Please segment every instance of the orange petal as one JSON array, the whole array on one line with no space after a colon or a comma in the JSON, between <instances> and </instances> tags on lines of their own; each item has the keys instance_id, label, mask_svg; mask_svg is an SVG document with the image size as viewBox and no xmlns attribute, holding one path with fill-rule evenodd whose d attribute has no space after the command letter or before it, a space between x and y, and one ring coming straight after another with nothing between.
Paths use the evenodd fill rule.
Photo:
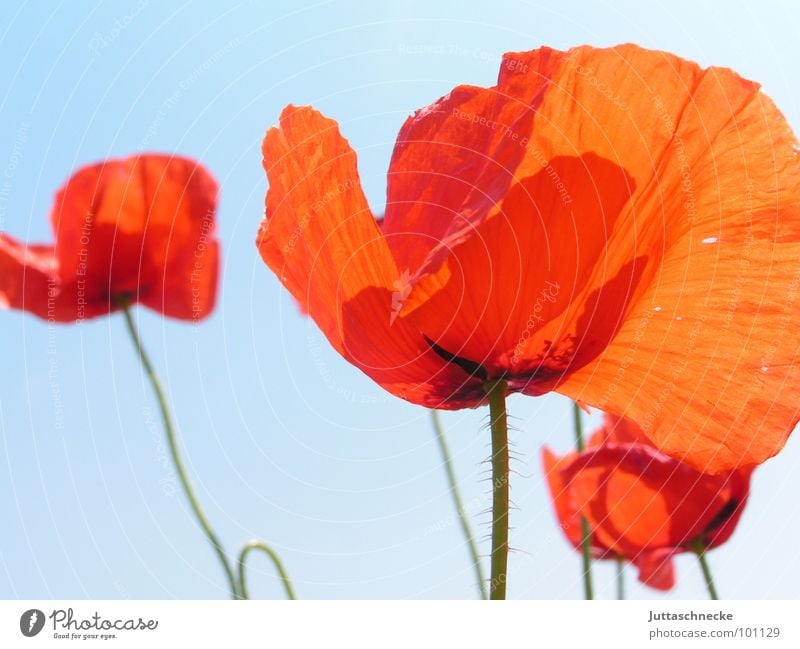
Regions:
<instances>
[{"instance_id":1,"label":"orange petal","mask_svg":"<svg viewBox=\"0 0 800 649\"><path fill-rule=\"evenodd\" d=\"M337 124L311 108L289 106L281 114L280 127L268 130L263 144L264 164L270 183L266 201L266 218L262 223L257 242L262 257L339 353L391 392L409 400L434 407L464 407L450 398L469 380L481 386L458 367L445 362L433 352L421 333L399 316L405 296L408 278L399 272L387 244L369 208L358 178L356 155L339 132Z\"/></svg>"},{"instance_id":2,"label":"orange petal","mask_svg":"<svg viewBox=\"0 0 800 649\"><path fill-rule=\"evenodd\" d=\"M589 282L597 265L603 263L605 243L634 188L626 173L617 166L590 153L578 158L564 157L553 161L549 170L541 170L515 184L502 202L501 213L477 226L472 235L449 251L440 269L417 280L404 311L437 344L455 354L472 360L486 367L490 376L508 376L513 388L538 393L546 392L567 370L585 364L601 352L614 333L620 317L594 317L597 310L608 316L624 312L631 285L642 271L631 264L625 274L599 288ZM569 187L567 199L559 186ZM554 182L551 172L562 180Z\"/></svg>"},{"instance_id":3,"label":"orange petal","mask_svg":"<svg viewBox=\"0 0 800 649\"><path fill-rule=\"evenodd\" d=\"M603 420L603 426L593 432L586 444L587 448L599 447L605 444L640 444L652 446L651 442L636 423L629 419L606 413L605 412Z\"/></svg>"},{"instance_id":4,"label":"orange petal","mask_svg":"<svg viewBox=\"0 0 800 649\"><path fill-rule=\"evenodd\" d=\"M625 310L597 310L594 319L620 321L605 352L585 365L578 365L558 391L590 405L635 419L660 449L705 471L719 471L760 463L780 450L799 417L800 365L797 361L800 302L796 297L800 251L800 179L795 137L782 115L757 86L720 67L706 70L668 54L622 46L604 51L581 47L567 54L537 112L534 143L549 157L590 151L621 166L637 186L629 207L620 214L606 243L606 253L588 283L600 287L635 258L647 258L642 276L630 288Z\"/></svg>"},{"instance_id":5,"label":"orange petal","mask_svg":"<svg viewBox=\"0 0 800 649\"><path fill-rule=\"evenodd\" d=\"M414 329L437 345L441 357L459 356L462 367L478 367L482 374L508 377L510 388L535 395L555 388L583 403L636 419L657 447L711 472L758 463L779 450L800 414L793 397L800 387L800 364L795 362L799 339L791 325L798 313L796 262L800 252L800 196L794 137L782 116L755 84L719 68L706 69L668 54L626 45L604 50L584 46L564 53L546 49L506 56L498 85L488 91L464 87L413 117L404 128L393 162L385 230L389 243L378 241L373 218L358 219L369 231L333 239L346 245L329 254L338 272L353 242L377 249L364 272L392 268L374 281L354 281L352 287L371 290L349 320L357 332L361 312L382 313L391 294L392 316L411 327L384 349L358 349L362 368L373 366L390 375L398 365L417 381L413 359L426 355ZM531 278L540 279L551 255L570 289L563 300L546 307L547 320L526 326L537 306ZM279 165L331 214L324 191L303 181L306 168L318 169L320 147L307 138L317 130L295 138L307 155ZM262 253L300 300L313 306L315 291L302 285L313 277L308 259L296 266L262 247ZM340 352L344 346L338 307L327 310L321 299L314 317ZM280 239L286 245L307 227L309 201L301 200ZM354 153L322 134L330 149L325 161L342 151L344 171L336 182L356 177ZM571 201L596 199L600 212L573 214L556 206L563 189ZM368 211L359 189L358 196L332 199L334 203ZM523 220L540 203L548 215L536 226ZM320 247L324 229L311 236L310 260ZM496 135L499 123L503 133L520 136L518 148ZM548 241L514 250L515 241L533 242L537 234ZM401 280L408 269L414 287L408 296ZM543 173L559 179L547 190ZM312 282L328 291L334 280ZM458 405L475 404L472 392ZM371 340L378 347L385 330ZM499 118L481 125L481 116Z\"/></svg>"},{"instance_id":6,"label":"orange petal","mask_svg":"<svg viewBox=\"0 0 800 649\"><path fill-rule=\"evenodd\" d=\"M747 480L735 475L705 475L656 451L650 447L637 444L611 444L583 453L565 469L563 479L567 482L579 512L586 517L599 542L625 557L633 558L646 549L687 547L692 540L700 538L704 540L726 523L728 536L736 523L747 495Z\"/></svg>"}]
</instances>

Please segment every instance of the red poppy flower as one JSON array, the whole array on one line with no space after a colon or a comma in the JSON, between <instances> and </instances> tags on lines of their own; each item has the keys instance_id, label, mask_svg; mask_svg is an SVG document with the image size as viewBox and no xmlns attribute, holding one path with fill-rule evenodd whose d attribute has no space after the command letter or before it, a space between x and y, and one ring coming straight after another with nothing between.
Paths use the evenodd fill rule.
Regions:
<instances>
[{"instance_id":1,"label":"red poppy flower","mask_svg":"<svg viewBox=\"0 0 800 649\"><path fill-rule=\"evenodd\" d=\"M25 245L0 232L0 305L23 310L50 321L69 322L106 314L119 308L121 302L142 304L171 317L195 321L212 313L216 297L219 247L214 231L217 188L214 178L198 163L189 159L163 155L143 155L86 166L75 173L57 193L50 217L55 239L55 245Z\"/></svg>"},{"instance_id":2,"label":"red poppy flower","mask_svg":"<svg viewBox=\"0 0 800 649\"><path fill-rule=\"evenodd\" d=\"M781 449L800 415L798 345L800 229L800 169L794 135L783 116L757 85L722 67L705 69L670 54L625 45L607 49L581 47L565 52L543 49L504 56L496 87L461 86L408 119L402 127L389 167L386 217L377 221L360 186L355 154L333 121L309 107L287 107L263 141L264 166L270 185L257 243L262 257L343 356L392 393L418 404L450 410L484 403L486 381L505 378L511 390L535 396L554 390L586 404L635 419L660 449L703 470L720 471L761 462Z\"/></svg>"},{"instance_id":3,"label":"red poppy flower","mask_svg":"<svg viewBox=\"0 0 800 649\"><path fill-rule=\"evenodd\" d=\"M580 548L582 540L581 515L588 520L594 555L602 559L620 556L639 567L639 580L655 589L668 590L674 585L673 555L692 550L693 543L701 543L704 548L713 548L725 542L734 531L748 498L751 468L716 475L704 474L661 453L652 446L636 423L606 415L604 426L593 434L583 453L572 452L559 459L548 448L543 451L544 466L556 513L563 531L574 547Z\"/></svg>"}]
</instances>

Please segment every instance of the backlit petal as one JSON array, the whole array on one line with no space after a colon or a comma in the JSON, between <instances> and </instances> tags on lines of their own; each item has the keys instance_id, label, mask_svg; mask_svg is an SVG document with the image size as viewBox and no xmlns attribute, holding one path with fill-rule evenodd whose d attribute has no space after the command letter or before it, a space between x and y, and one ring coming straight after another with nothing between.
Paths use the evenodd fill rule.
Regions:
<instances>
[{"instance_id":1,"label":"backlit petal","mask_svg":"<svg viewBox=\"0 0 800 649\"><path fill-rule=\"evenodd\" d=\"M690 467L661 454L650 447L637 444L609 444L582 454L564 470L564 476L579 511L590 520L590 526L601 543L625 556L633 557L643 548L686 547L693 539L703 538L723 515L725 520L743 505L742 496L734 493L734 481L738 479L732 476L700 474ZM736 509L730 509L732 500Z\"/></svg>"},{"instance_id":2,"label":"backlit petal","mask_svg":"<svg viewBox=\"0 0 800 649\"><path fill-rule=\"evenodd\" d=\"M607 161L588 154L579 158L560 158L551 165L573 197L565 200L550 174L544 169L514 185L504 199L501 213L477 226L471 236L453 248L437 271L423 276L416 283L404 310L439 346L484 365L492 376L530 377L532 392L544 393L568 370L588 362L604 349L620 321L596 315L625 312L625 302L646 263L630 264L624 273L599 288L590 282L597 264L602 263L605 242L633 188L626 172Z\"/></svg>"},{"instance_id":3,"label":"backlit petal","mask_svg":"<svg viewBox=\"0 0 800 649\"><path fill-rule=\"evenodd\" d=\"M264 164L270 183L266 204L266 216L257 239L261 255L306 312L313 318L336 350L388 390L410 400L432 406L457 407L450 399L470 378L462 369L446 363L433 352L421 333L400 317L408 279L399 273L393 257L362 192L357 170L356 156L334 122L309 107L289 107L281 114L280 127L269 129L263 143Z\"/></svg>"},{"instance_id":4,"label":"backlit petal","mask_svg":"<svg viewBox=\"0 0 800 649\"><path fill-rule=\"evenodd\" d=\"M796 363L800 339L793 324L800 315L796 289L800 283L800 177L795 138L784 118L757 86L720 67L706 70L668 54L623 46L604 51L581 47L571 52L536 115L537 142L553 153L590 150L620 165L632 176L637 188L630 207L621 214L607 243L607 252L591 283L601 284L633 258L644 256L649 260L623 311L598 312L597 318L622 320L605 352L586 365L578 365L558 390L587 404L635 419L662 450L707 472L760 463L780 450L799 417L800 364Z\"/></svg>"},{"instance_id":5,"label":"backlit petal","mask_svg":"<svg viewBox=\"0 0 800 649\"><path fill-rule=\"evenodd\" d=\"M503 58L497 86L489 88L460 86L434 104L418 111L404 123L399 134L388 173L387 206L383 226L400 268L416 272L440 241L465 232L486 218L514 181L516 168L527 154L524 140L531 132L534 115L553 74L554 66L545 56L538 60L535 67L520 63L512 54ZM525 65L526 83L520 84L514 77Z\"/></svg>"}]
</instances>

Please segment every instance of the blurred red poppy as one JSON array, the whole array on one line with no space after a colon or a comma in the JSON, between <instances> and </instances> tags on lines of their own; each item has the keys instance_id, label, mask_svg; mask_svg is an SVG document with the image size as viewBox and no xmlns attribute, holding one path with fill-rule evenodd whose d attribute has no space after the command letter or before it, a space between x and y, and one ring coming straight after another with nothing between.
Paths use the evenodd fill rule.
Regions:
<instances>
[{"instance_id":1,"label":"blurred red poppy","mask_svg":"<svg viewBox=\"0 0 800 649\"><path fill-rule=\"evenodd\" d=\"M121 303L139 303L175 319L198 320L212 313L216 298L219 246L215 233L217 184L207 170L194 160L166 155L142 155L86 166L73 175L56 195L50 218L55 240L55 245L25 245L0 232L0 306L23 310L52 321L71 322L106 314L119 308Z\"/></svg>"},{"instance_id":2,"label":"blurred red poppy","mask_svg":"<svg viewBox=\"0 0 800 649\"><path fill-rule=\"evenodd\" d=\"M462 86L407 119L400 132L389 167L385 218L376 221L360 185L355 154L334 122L310 107L287 107L263 141L264 165L270 184L257 244L263 259L341 354L391 393L428 407L453 409L483 404L487 380L506 379L510 390L536 395L555 390L589 405L635 419L661 450L707 472L757 464L779 451L798 419L800 316L800 174L795 137L783 116L757 85L724 68L704 68L670 54L624 45L608 49L582 47L564 52L546 49L504 55L496 87Z\"/></svg>"},{"instance_id":3,"label":"blurred red poppy","mask_svg":"<svg viewBox=\"0 0 800 649\"><path fill-rule=\"evenodd\" d=\"M581 548L582 536L580 517L585 517L589 524L593 552L596 558L607 559L620 556L638 567L640 581L656 589L669 590L675 583L672 557L678 553L692 551L694 543L710 549L724 543L734 531L748 498L751 468L715 475L704 474L659 452L649 442L639 427L630 421L606 415L604 426L592 435L583 453L572 452L559 459L548 449L543 450L544 467L555 509L561 527L571 544L577 549Z\"/></svg>"}]
</instances>

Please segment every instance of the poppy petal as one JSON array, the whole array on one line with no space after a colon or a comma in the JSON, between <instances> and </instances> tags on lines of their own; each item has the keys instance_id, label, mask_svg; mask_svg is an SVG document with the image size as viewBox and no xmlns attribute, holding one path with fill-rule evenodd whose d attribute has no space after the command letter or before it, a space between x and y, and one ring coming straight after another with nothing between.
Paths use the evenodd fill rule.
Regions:
<instances>
[{"instance_id":1,"label":"poppy petal","mask_svg":"<svg viewBox=\"0 0 800 649\"><path fill-rule=\"evenodd\" d=\"M707 472L757 464L778 451L800 416L794 397L800 387L800 364L795 363L800 339L791 324L798 316L796 259L800 256L800 179L795 138L782 115L754 84L721 67L705 69L669 54L626 45L602 50L586 46L561 53L548 48L506 55L497 86L485 89L464 86L406 121L393 157L383 240L358 185L355 156L331 123L309 109L290 110L265 140L271 186L266 213L279 224L271 252L267 227L261 253L343 355L387 386L396 367L403 367L405 384L438 382L441 365L431 361L434 380L417 373L433 352L455 367L452 408L478 404L475 382L482 377L506 377L510 390L538 394L556 389L577 401L637 420L656 447ZM570 290L538 311L532 278L541 280L549 256L559 261L557 273ZM362 314L384 313L388 305L403 334L371 330ZM592 198L592 184L598 209L572 214L564 207ZM354 264L354 281L341 276L349 255L371 258ZM303 261L290 263L279 246L304 248ZM295 182L303 196L281 218L283 195L290 204ZM287 136L304 153L281 159ZM326 271L315 271L313 261L324 247ZM345 320L353 333L345 352ZM536 226L537 205L548 214ZM335 306L326 306L324 298L338 293ZM373 349L358 346L370 333Z\"/></svg>"},{"instance_id":2,"label":"poppy petal","mask_svg":"<svg viewBox=\"0 0 800 649\"><path fill-rule=\"evenodd\" d=\"M115 296L138 301L169 316L184 319L199 319L211 312L215 302L217 282L218 245L213 231L218 187L210 174L194 160L174 156L150 154L105 162L85 167L75 173L57 194L51 217L56 240L59 275L64 284L83 278L89 301L112 301Z\"/></svg>"},{"instance_id":3,"label":"poppy petal","mask_svg":"<svg viewBox=\"0 0 800 649\"><path fill-rule=\"evenodd\" d=\"M216 235L215 217L218 189L215 179L200 165L189 159L158 156L146 156L140 160L139 175L143 187L149 187L149 210L144 240L148 263L155 269L155 278L146 294L141 299L143 304L172 317L196 321L207 317L214 309L217 294L220 247Z\"/></svg>"},{"instance_id":4,"label":"poppy petal","mask_svg":"<svg viewBox=\"0 0 800 649\"><path fill-rule=\"evenodd\" d=\"M639 569L638 580L642 583L652 588L663 591L671 590L676 583L675 570L673 559L675 551L671 549L660 549L640 553L632 562Z\"/></svg>"},{"instance_id":5,"label":"poppy petal","mask_svg":"<svg viewBox=\"0 0 800 649\"><path fill-rule=\"evenodd\" d=\"M550 449L544 447L542 451L542 462L545 475L558 522L560 527L571 544L575 547L581 547L582 533L579 515L570 495L569 488L562 476L563 470L574 460L574 453L559 459Z\"/></svg>"},{"instance_id":6,"label":"poppy petal","mask_svg":"<svg viewBox=\"0 0 800 649\"><path fill-rule=\"evenodd\" d=\"M266 217L260 229L257 243L262 257L302 307L314 320L337 351L388 390L404 398L435 407L464 407L450 398L471 378L462 370L436 355L421 333L399 316L409 279L398 272L393 256L370 210L360 184L355 153L340 133L336 123L309 107L288 107L282 113L279 127L268 130L263 144L264 164L270 183L266 201Z\"/></svg>"},{"instance_id":7,"label":"poppy petal","mask_svg":"<svg viewBox=\"0 0 800 649\"><path fill-rule=\"evenodd\" d=\"M702 538L734 497L731 476L703 474L660 453L651 447L638 444L608 444L582 454L564 470L563 478L568 484L579 511L589 519L593 532L601 543L627 557L635 556L640 549L658 547L684 547L696 538Z\"/></svg>"},{"instance_id":8,"label":"poppy petal","mask_svg":"<svg viewBox=\"0 0 800 649\"><path fill-rule=\"evenodd\" d=\"M644 255L648 260L623 309L596 313L595 319L619 322L604 352L587 364L576 366L557 389L571 398L634 419L661 450L708 473L761 463L781 449L800 416L796 395L800 389L800 364L796 363L800 341L793 323L800 317L800 300L796 299L800 250L800 169L797 163L797 142L784 117L756 85L721 67L706 69L668 54L624 46L605 50L579 48L569 53L536 114L536 143L553 154L589 150L620 165L637 185L630 208L620 213L592 283L600 285L631 260Z\"/></svg>"},{"instance_id":9,"label":"poppy petal","mask_svg":"<svg viewBox=\"0 0 800 649\"><path fill-rule=\"evenodd\" d=\"M601 446L607 444L639 444L652 446L651 442L636 423L628 419L604 412L603 425L593 432L586 444L587 448L592 448Z\"/></svg>"},{"instance_id":10,"label":"poppy petal","mask_svg":"<svg viewBox=\"0 0 800 649\"><path fill-rule=\"evenodd\" d=\"M390 288L399 277L391 255L368 205L360 184L355 153L340 133L336 122L326 118L312 108L288 106L281 114L279 127L268 129L263 144L264 168L270 181L266 201L266 217L262 222L257 241L262 257L297 300L303 310L311 315L336 349L343 353L343 339L338 305L351 299L367 287Z\"/></svg>"},{"instance_id":11,"label":"poppy petal","mask_svg":"<svg viewBox=\"0 0 800 649\"><path fill-rule=\"evenodd\" d=\"M551 164L575 196L566 201L546 169L513 185L501 206L501 213L477 226L471 236L454 247L438 270L418 278L404 311L439 345L485 366L491 376L521 377L522 390L541 394L570 367L585 363L601 351L613 333L606 320L586 316L587 309L598 309L599 293L604 290L602 308L603 312L624 312L631 278L622 277L622 290L612 290L613 282L600 289L588 283L604 253L605 243L617 217L628 202L633 187L629 176L617 166L590 153L577 158L563 157Z\"/></svg>"},{"instance_id":12,"label":"poppy petal","mask_svg":"<svg viewBox=\"0 0 800 649\"><path fill-rule=\"evenodd\" d=\"M468 230L483 220L503 196L514 180L517 166L527 154L523 140L530 132L536 108L540 102L555 67L542 57L536 69L528 68L527 84L513 84L513 72L520 64L512 55L503 58L497 86L489 88L460 86L438 101L410 116L400 130L388 172L387 203L383 226L400 268L416 273L428 255L441 241Z\"/></svg>"},{"instance_id":13,"label":"poppy petal","mask_svg":"<svg viewBox=\"0 0 800 649\"><path fill-rule=\"evenodd\" d=\"M57 264L53 247L44 245L24 245L5 235L0 233L0 307L17 309L29 312L42 319L55 322L71 322L108 313L108 305L99 305L88 300L85 285L77 280L63 283L57 273Z\"/></svg>"}]
</instances>

